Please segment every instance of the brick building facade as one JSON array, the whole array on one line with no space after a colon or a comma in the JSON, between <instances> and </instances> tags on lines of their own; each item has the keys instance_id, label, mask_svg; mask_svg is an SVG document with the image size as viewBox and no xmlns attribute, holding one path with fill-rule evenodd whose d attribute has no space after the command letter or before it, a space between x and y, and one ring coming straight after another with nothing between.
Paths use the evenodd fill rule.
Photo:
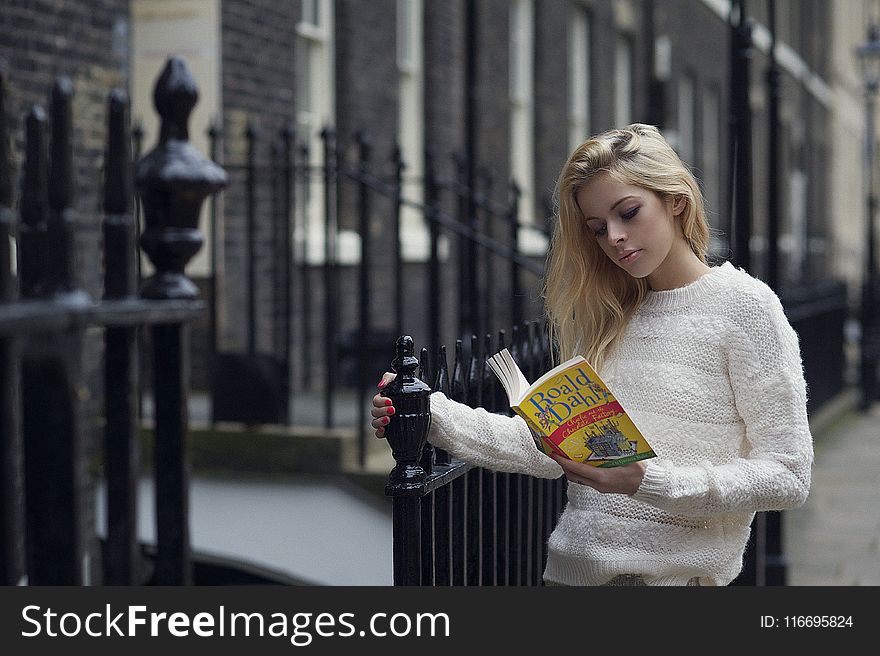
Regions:
<instances>
[{"instance_id":1,"label":"brick building facade","mask_svg":"<svg viewBox=\"0 0 880 656\"><path fill-rule=\"evenodd\" d=\"M445 2L406 0L308 0L283 4L261 0L219 0L219 111L223 144L217 159L230 170L230 184L222 198L218 232L219 342L222 349L245 350L248 340L247 260L246 129L256 128L263 183L270 168L270 143L287 125L295 128L299 145L310 145L311 164L321 164L319 128L333 125L343 159L355 163L357 133L369 135L373 160L389 173L391 153L403 130L413 128L417 143L405 143L413 192L418 198L425 153L433 155L439 178L449 181L457 174L452 155L471 155L474 181L485 171L493 175L493 199L507 203L507 182L518 171L529 171L520 221L547 225L556 176L575 140L624 120L658 122L703 182L716 234L716 254L727 257L730 230L729 53L728 3L721 0L452 0ZM8 61L19 117L32 102L45 102L54 75L70 74L75 86L81 276L88 291L100 295L99 267L93 266L100 229L99 182L106 94L111 86L129 84L132 4L126 0L91 2L19 0L6 3L0 19L0 55ZM783 73L782 251L785 281L824 277L828 270L829 163L827 59L822 28L830 19L826 2L777 2ZM355 292L358 280L357 187L343 175L338 182L339 294L330 300L321 290L323 204L315 200L321 186L297 186L294 251L312 270L293 279L294 362L318 345L304 342L302 290L311 291L311 333L314 340L326 333L323 304L329 300L338 306L337 334L348 339L359 328ZM271 190L258 186L255 248L257 349L284 356L283 240L271 218ZM751 76L755 213L752 246L755 273L761 275L766 248L766 69L769 32L765 4L748 3L756 24ZM371 203L369 260L375 271L370 310L374 332L393 332L388 241L392 201L378 197ZM420 343L426 342L424 248L405 262L406 329ZM454 235L448 235L443 266L445 315L441 340L451 345L457 336L456 273L473 253ZM194 330L194 385L207 385L207 323ZM509 306L508 263L498 262L492 299L498 309ZM413 25L415 19L421 32L416 54L401 49ZM522 234L538 263L543 259L540 236ZM538 310L539 281L528 274L530 308ZM440 205L453 216L458 202L445 191ZM498 221L490 230L501 240L510 232ZM419 116L408 115L410 97L418 98ZM415 96L403 89L407 74L418 88ZM207 297L210 287L204 274L195 274ZM485 280L471 282L486 297ZM409 234L420 229L410 218Z\"/></svg>"}]
</instances>

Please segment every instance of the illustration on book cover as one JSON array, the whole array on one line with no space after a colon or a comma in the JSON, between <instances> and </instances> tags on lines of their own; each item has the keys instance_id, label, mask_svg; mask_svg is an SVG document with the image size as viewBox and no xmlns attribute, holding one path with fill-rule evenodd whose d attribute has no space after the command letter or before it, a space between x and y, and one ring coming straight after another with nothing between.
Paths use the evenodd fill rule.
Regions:
<instances>
[{"instance_id":1,"label":"illustration on book cover","mask_svg":"<svg viewBox=\"0 0 880 656\"><path fill-rule=\"evenodd\" d=\"M537 446L549 455L553 454L602 467L616 466L656 456L651 447L609 388L583 357L577 356L550 370L530 385L508 351L505 349L487 360L507 392L511 408L525 420L535 437Z\"/></svg>"}]
</instances>

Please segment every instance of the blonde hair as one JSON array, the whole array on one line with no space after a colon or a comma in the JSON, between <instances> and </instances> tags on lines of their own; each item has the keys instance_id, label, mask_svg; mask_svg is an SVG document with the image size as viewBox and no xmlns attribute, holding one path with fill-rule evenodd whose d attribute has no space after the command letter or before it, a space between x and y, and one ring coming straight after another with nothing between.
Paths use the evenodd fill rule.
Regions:
<instances>
[{"instance_id":1,"label":"blonde hair","mask_svg":"<svg viewBox=\"0 0 880 656\"><path fill-rule=\"evenodd\" d=\"M581 353L597 368L601 368L607 353L613 350L633 313L643 300L648 290L647 280L634 278L614 264L602 250L593 233L588 227L576 202L576 193L597 174L606 173L617 181L650 190L664 199L683 198L685 206L680 216L681 226L685 239L698 258L705 263L709 245L710 231L698 182L656 127L643 124L633 124L623 128L610 130L590 138L570 155L559 176L555 192L557 217L548 254L543 293L550 337L555 356L560 361Z\"/></svg>"}]
</instances>

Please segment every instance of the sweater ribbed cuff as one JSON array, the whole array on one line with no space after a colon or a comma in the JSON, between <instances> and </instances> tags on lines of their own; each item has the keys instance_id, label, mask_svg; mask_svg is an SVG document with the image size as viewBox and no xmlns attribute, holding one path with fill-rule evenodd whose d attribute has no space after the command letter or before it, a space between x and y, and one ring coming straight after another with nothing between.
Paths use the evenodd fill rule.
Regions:
<instances>
[{"instance_id":1,"label":"sweater ribbed cuff","mask_svg":"<svg viewBox=\"0 0 880 656\"><path fill-rule=\"evenodd\" d=\"M448 402L447 397L441 392L433 392L429 398L432 418L428 434L428 441L433 445L440 448L448 450L449 444L448 430L445 424L447 420L447 412L444 411Z\"/></svg>"},{"instance_id":2,"label":"sweater ribbed cuff","mask_svg":"<svg viewBox=\"0 0 880 656\"><path fill-rule=\"evenodd\" d=\"M637 491L633 494L631 498L652 504L658 499L664 498L668 495L666 491L668 474L666 469L652 458L647 464L642 481Z\"/></svg>"}]
</instances>

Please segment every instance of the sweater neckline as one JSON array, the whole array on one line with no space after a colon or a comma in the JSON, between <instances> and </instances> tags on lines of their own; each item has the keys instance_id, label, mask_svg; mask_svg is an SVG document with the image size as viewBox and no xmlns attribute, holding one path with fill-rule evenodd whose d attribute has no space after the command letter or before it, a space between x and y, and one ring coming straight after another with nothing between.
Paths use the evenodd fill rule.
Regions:
<instances>
[{"instance_id":1,"label":"sweater neckline","mask_svg":"<svg viewBox=\"0 0 880 656\"><path fill-rule=\"evenodd\" d=\"M721 282L726 275L735 270L732 264L728 261L719 266L713 267L694 281L674 289L657 291L649 290L642 302L640 309L653 310L666 310L681 307L719 288Z\"/></svg>"}]
</instances>

